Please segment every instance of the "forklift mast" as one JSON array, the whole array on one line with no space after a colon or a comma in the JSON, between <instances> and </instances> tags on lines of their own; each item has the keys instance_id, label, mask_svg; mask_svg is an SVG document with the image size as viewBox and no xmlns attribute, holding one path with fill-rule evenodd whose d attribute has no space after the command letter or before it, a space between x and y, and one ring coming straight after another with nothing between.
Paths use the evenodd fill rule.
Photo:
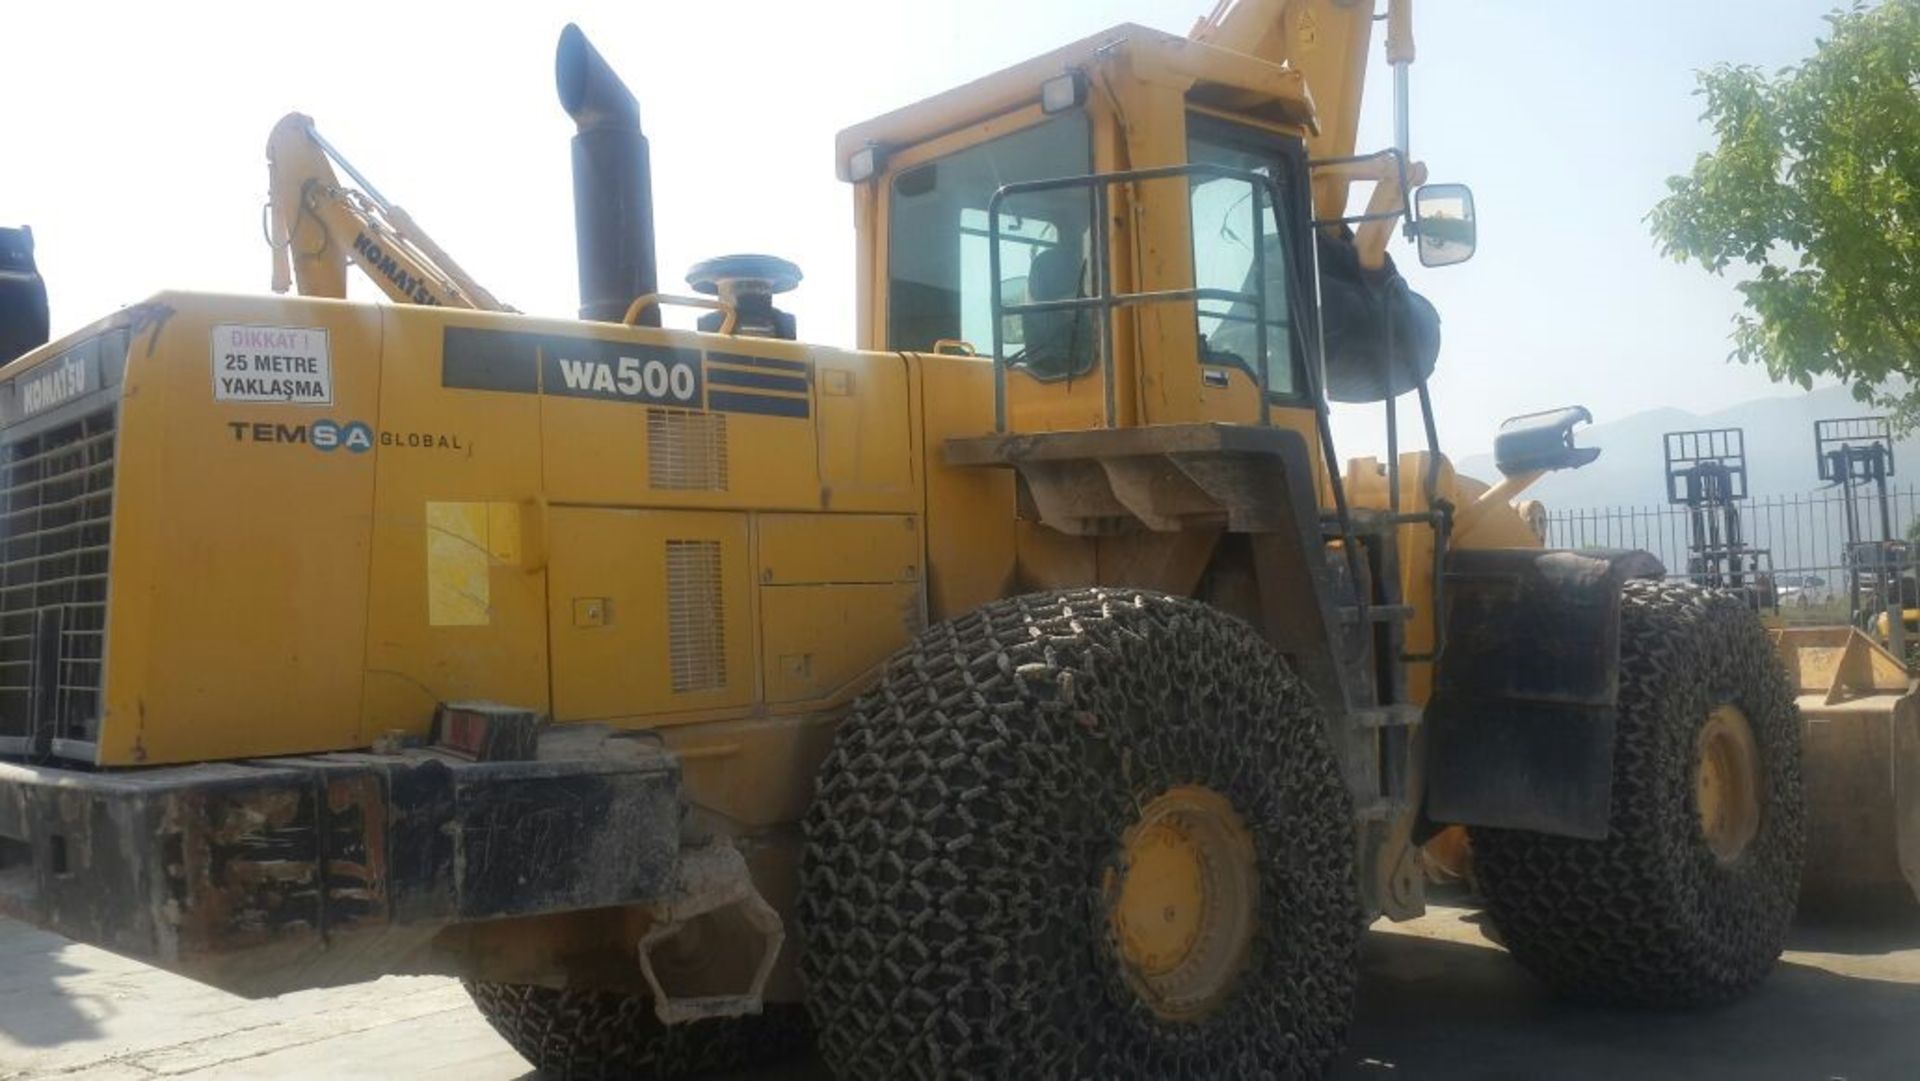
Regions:
<instances>
[{"instance_id":1,"label":"forklift mast","mask_svg":"<svg viewBox=\"0 0 1920 1081\"><path fill-rule=\"evenodd\" d=\"M1742 428L1675 431L1664 434L1665 473L1668 503L1688 508L1688 578L1700 584L1742 593L1757 610L1777 608L1769 550L1751 547L1745 532L1740 505L1748 499L1748 475Z\"/></svg>"}]
</instances>

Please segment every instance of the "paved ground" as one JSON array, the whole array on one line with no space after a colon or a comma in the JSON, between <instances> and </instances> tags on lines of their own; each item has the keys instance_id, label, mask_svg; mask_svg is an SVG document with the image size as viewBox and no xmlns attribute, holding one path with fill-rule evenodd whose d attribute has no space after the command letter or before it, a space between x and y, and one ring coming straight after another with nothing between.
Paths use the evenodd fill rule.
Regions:
<instances>
[{"instance_id":1,"label":"paved ground","mask_svg":"<svg viewBox=\"0 0 1920 1081\"><path fill-rule=\"evenodd\" d=\"M1880 918L1800 931L1782 968L1757 996L1730 1009L1679 1016L1591 1010L1554 1001L1481 935L1468 911L1441 908L1422 920L1369 935L1359 1018L1341 1081L1413 1081L1417 1079L1689 1079L1727 1077L1813 1081L1905 1078L1920 1075L1920 918ZM0 1081L143 1081L157 1077L216 1079L424 1078L497 1081L530 1077L526 1067L480 1020L455 983L432 979L389 979L373 985L248 1003L0 920Z\"/></svg>"}]
</instances>

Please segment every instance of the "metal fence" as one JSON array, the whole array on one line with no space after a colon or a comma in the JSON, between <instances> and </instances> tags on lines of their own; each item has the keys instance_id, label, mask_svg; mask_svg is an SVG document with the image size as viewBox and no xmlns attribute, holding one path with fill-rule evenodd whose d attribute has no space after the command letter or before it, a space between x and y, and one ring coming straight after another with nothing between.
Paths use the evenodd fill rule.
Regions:
<instances>
[{"instance_id":1,"label":"metal fence","mask_svg":"<svg viewBox=\"0 0 1920 1081\"><path fill-rule=\"evenodd\" d=\"M1848 501L1839 487L1802 494L1746 499L1735 502L1746 547L1766 554L1781 615L1795 622L1831 622L1848 617ZM1684 505L1590 508L1548 513L1546 542L1553 547L1609 547L1647 550L1660 558L1672 579L1695 577L1691 559L1695 526L1692 509ZM1920 487L1889 490L1887 517L1894 539L1905 539L1920 514ZM1853 501L1855 541L1876 541L1886 538L1877 494L1856 490ZM1914 576L1920 557L1920 544L1893 548L1896 562L1883 568L1886 577Z\"/></svg>"}]
</instances>

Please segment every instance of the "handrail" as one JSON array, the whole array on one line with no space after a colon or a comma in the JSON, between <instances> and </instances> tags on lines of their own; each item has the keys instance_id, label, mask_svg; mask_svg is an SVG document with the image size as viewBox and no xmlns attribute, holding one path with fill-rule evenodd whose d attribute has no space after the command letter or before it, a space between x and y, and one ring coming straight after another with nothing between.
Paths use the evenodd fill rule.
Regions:
<instances>
[{"instance_id":1,"label":"handrail","mask_svg":"<svg viewBox=\"0 0 1920 1081\"><path fill-rule=\"evenodd\" d=\"M733 335L737 320L737 311L734 305L718 299L659 293L651 293L639 297L632 301L622 321L625 326L634 326L642 312L649 307L662 307L669 304L713 310L723 313L722 323L717 332L722 335Z\"/></svg>"},{"instance_id":2,"label":"handrail","mask_svg":"<svg viewBox=\"0 0 1920 1081\"><path fill-rule=\"evenodd\" d=\"M1276 210L1277 221L1284 222L1285 196L1275 176L1207 163L1182 164L1009 183L997 188L987 206L993 353L995 430L1002 435L1008 430L1004 320L1008 314L1098 308L1096 334L1104 387L1104 427L1115 426L1115 381L1110 322L1114 310L1132 305L1218 299L1249 303L1254 309L1256 374L1259 384L1260 424L1271 425L1266 306L1265 227L1261 193ZM1250 186L1255 288L1253 293L1198 288L1122 294L1110 293L1110 221L1107 189L1116 184L1194 176L1240 180ZM1081 186L1092 190L1093 296L1007 305L1002 302L1000 205L1010 196ZM1299 318L1289 318L1286 325L1300 343L1308 387L1345 558L1356 586L1366 578L1330 425L1330 410L1320 382L1324 351L1323 330L1311 337L1301 331ZM1285 276L1289 307L1307 313L1307 299L1299 293L1300 280L1317 276L1317 260ZM1369 599L1364 595L1356 597L1363 627ZM1290 246L1286 249L1290 264L1296 258Z\"/></svg>"},{"instance_id":3,"label":"handrail","mask_svg":"<svg viewBox=\"0 0 1920 1081\"><path fill-rule=\"evenodd\" d=\"M1273 178L1257 172L1206 163L1183 164L1017 182L1001 185L990 198L987 206L993 349L996 433L1007 431L1004 320L1006 316L1054 311L1099 309L1095 330L1103 383L1103 426L1116 425L1116 388L1111 337L1111 315L1118 308L1147 304L1213 300L1248 304L1255 311L1251 319L1226 312L1221 318L1255 323L1255 372L1260 388L1260 424L1271 424L1266 319L1263 203L1257 194L1267 192L1276 206L1282 205ZM1256 197L1249 200L1253 239L1255 288L1253 292L1199 288L1113 294L1108 277L1110 266L1109 188L1116 184L1194 176L1244 181ZM1094 281L1090 296L1006 304L1001 297L1001 206L1009 197L1075 187L1091 190Z\"/></svg>"}]
</instances>

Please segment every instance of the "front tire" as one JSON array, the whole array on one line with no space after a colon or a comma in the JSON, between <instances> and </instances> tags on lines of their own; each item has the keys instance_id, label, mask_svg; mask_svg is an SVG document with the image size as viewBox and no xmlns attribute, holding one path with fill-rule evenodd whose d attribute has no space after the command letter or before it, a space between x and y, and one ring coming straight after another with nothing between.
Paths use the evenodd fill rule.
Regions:
<instances>
[{"instance_id":1,"label":"front tire","mask_svg":"<svg viewBox=\"0 0 1920 1081\"><path fill-rule=\"evenodd\" d=\"M1601 842L1482 827L1470 830L1477 878L1502 941L1525 967L1564 994L1612 1003L1654 1006L1697 1006L1727 1001L1749 992L1770 972L1785 943L1800 886L1805 818L1799 718L1790 689L1760 623L1738 596L1688 584L1630 581L1623 596L1619 708L1609 837Z\"/></svg>"},{"instance_id":2,"label":"front tire","mask_svg":"<svg viewBox=\"0 0 1920 1081\"><path fill-rule=\"evenodd\" d=\"M801 905L802 967L822 1054L840 1077L1304 1077L1320 1075L1343 1044L1353 1005L1360 926L1350 801L1309 694L1252 628L1200 603L1136 590L1087 589L1002 600L929 630L895 658L838 731L809 812Z\"/></svg>"}]
</instances>

